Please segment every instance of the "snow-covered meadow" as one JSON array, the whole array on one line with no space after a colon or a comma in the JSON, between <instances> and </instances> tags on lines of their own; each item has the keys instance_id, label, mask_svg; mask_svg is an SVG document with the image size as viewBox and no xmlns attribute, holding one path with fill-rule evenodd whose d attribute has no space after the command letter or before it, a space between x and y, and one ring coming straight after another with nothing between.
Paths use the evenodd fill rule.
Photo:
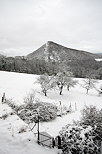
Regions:
<instances>
[{"instance_id":1,"label":"snow-covered meadow","mask_svg":"<svg viewBox=\"0 0 102 154\"><path fill-rule=\"evenodd\" d=\"M41 88L40 86L36 81L38 77L38 75L26 74L20 73L6 72L0 71L0 99L2 99L2 96L5 91L6 98L12 99L15 103L15 104L20 105L24 103L24 99L27 95L33 91L34 91L35 95L35 100L56 104L58 107L60 104L60 100L61 102L62 107L64 106L69 107L71 104L72 110L73 112L66 115L61 116L63 117L58 117L54 120L49 122L41 122L40 125L40 131L45 131L49 133L53 137L57 136L59 132L66 124L71 123L75 120L79 120L81 116L81 111L85 105L94 105L98 108L102 108L102 96L99 96L97 91L95 89L91 89L87 95L86 93L86 89L82 88L81 84L82 86L83 79L75 79L79 81L78 82L78 83L75 87L70 89L70 91L68 91L65 87L62 95L59 95L59 93L58 89L49 90L47 96L43 96L45 95L41 92ZM13 115L11 116L10 116L5 120L0 119L0 154L12 154L16 153L23 154L30 154L34 153L38 154L42 153L46 154L49 153L53 154L57 153L57 149L50 149L39 146L36 142L36 138L32 132L28 131L28 127L27 132L20 134L18 134L18 130L23 126L27 127L27 124L24 123L18 116L14 115ZM2 114L11 112L11 108L6 105L7 104L1 104L0 102L0 116L2 116ZM102 86L102 81L98 81L97 86L96 84L97 89L101 84ZM38 128L34 127L34 132L36 132Z\"/></svg>"}]
</instances>

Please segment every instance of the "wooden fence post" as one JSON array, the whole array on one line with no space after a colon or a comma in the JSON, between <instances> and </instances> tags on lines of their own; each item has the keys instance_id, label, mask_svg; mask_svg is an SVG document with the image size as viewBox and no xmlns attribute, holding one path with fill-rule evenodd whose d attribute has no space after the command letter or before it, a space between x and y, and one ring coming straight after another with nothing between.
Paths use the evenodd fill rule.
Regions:
<instances>
[{"instance_id":1,"label":"wooden fence post","mask_svg":"<svg viewBox=\"0 0 102 154\"><path fill-rule=\"evenodd\" d=\"M3 93L2 100L2 104L5 100L5 93Z\"/></svg>"}]
</instances>

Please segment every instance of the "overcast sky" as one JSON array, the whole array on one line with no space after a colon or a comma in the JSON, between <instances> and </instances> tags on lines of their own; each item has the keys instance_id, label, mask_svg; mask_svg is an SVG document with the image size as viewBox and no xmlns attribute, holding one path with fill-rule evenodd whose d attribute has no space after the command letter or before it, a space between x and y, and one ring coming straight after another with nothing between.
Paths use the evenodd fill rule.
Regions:
<instances>
[{"instance_id":1,"label":"overcast sky","mask_svg":"<svg viewBox=\"0 0 102 154\"><path fill-rule=\"evenodd\" d=\"M4 53L9 56L26 55L34 51L42 45L48 41L53 41L67 47L85 50L93 53L98 52L102 53L102 0L0 0L0 54Z\"/></svg>"}]
</instances>

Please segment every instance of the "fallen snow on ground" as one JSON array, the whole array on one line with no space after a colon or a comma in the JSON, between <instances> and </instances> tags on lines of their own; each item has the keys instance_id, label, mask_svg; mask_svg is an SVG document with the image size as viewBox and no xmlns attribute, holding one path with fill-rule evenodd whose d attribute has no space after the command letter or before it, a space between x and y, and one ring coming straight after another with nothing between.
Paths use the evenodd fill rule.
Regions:
<instances>
[{"instance_id":1,"label":"fallen snow on ground","mask_svg":"<svg viewBox=\"0 0 102 154\"><path fill-rule=\"evenodd\" d=\"M0 154L32 154L50 154L56 154L58 153L58 149L51 149L44 147L38 145L37 142L37 137L33 134L35 133L31 132L27 124L26 124L16 115L9 115L7 119L4 120L0 118ZM9 114L11 111L10 107L5 104L0 104L0 115L5 114L5 111L8 111ZM23 127L23 128L27 128L26 131L27 132L19 133L19 130Z\"/></svg>"},{"instance_id":2,"label":"fallen snow on ground","mask_svg":"<svg viewBox=\"0 0 102 154\"><path fill-rule=\"evenodd\" d=\"M69 112L67 115L63 115L62 117L58 117L54 120L49 122L41 122L40 125L40 130L41 132L45 131L51 135L51 136L56 137L61 129L67 124L73 122L73 120L79 120L81 116L81 111L85 105L94 105L98 107L98 108L102 108L102 97L98 95L97 91L94 89L90 90L88 95L85 90L81 85L82 85L83 79L76 79L80 82L74 87L76 88L71 88L69 92L65 89L64 88L63 93L60 97L58 89L52 90L48 92L47 97L44 96L41 92L41 86L34 82L36 82L38 75L34 75L28 74L18 73L6 72L0 71L0 99L1 99L4 92L5 92L6 98L8 98L12 99L15 103L16 104L20 105L24 102L24 97L32 91L32 90L35 91L35 100L38 100L43 102L47 102L55 104L59 106L61 100L61 104L62 108L64 106L68 107L71 105L73 113L72 111L71 115ZM43 147L39 146L36 142L37 138L33 134L37 132L37 124L34 129L34 133L30 131L28 125L23 122L17 115L9 115L7 119L3 120L4 119L0 119L0 154L42 154L56 154L58 153L57 149L50 149ZM10 114L12 111L10 107L6 104L0 104L0 117L5 114ZM27 127L27 131L23 133L18 133L19 131L22 127ZM97 89L101 84L102 86L102 81L98 81L97 85Z\"/></svg>"},{"instance_id":3,"label":"fallen snow on ground","mask_svg":"<svg viewBox=\"0 0 102 154\"><path fill-rule=\"evenodd\" d=\"M94 59L97 61L102 61L102 59L98 58L99 59Z\"/></svg>"}]
</instances>

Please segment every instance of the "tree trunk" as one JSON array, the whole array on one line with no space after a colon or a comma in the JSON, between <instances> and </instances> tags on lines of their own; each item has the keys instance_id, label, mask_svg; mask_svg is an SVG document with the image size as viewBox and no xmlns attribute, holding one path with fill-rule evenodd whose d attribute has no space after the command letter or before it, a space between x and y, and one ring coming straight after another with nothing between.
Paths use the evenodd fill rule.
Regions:
<instances>
[{"instance_id":1,"label":"tree trunk","mask_svg":"<svg viewBox=\"0 0 102 154\"><path fill-rule=\"evenodd\" d=\"M67 89L69 92L69 86L68 84Z\"/></svg>"},{"instance_id":2,"label":"tree trunk","mask_svg":"<svg viewBox=\"0 0 102 154\"><path fill-rule=\"evenodd\" d=\"M86 94L88 94L89 89L88 88Z\"/></svg>"},{"instance_id":3,"label":"tree trunk","mask_svg":"<svg viewBox=\"0 0 102 154\"><path fill-rule=\"evenodd\" d=\"M47 92L45 90L45 96L47 96Z\"/></svg>"},{"instance_id":4,"label":"tree trunk","mask_svg":"<svg viewBox=\"0 0 102 154\"><path fill-rule=\"evenodd\" d=\"M60 95L62 95L63 86L61 86L60 89Z\"/></svg>"},{"instance_id":5,"label":"tree trunk","mask_svg":"<svg viewBox=\"0 0 102 154\"><path fill-rule=\"evenodd\" d=\"M45 96L47 96L47 92L44 88L42 91L43 92Z\"/></svg>"}]
</instances>

